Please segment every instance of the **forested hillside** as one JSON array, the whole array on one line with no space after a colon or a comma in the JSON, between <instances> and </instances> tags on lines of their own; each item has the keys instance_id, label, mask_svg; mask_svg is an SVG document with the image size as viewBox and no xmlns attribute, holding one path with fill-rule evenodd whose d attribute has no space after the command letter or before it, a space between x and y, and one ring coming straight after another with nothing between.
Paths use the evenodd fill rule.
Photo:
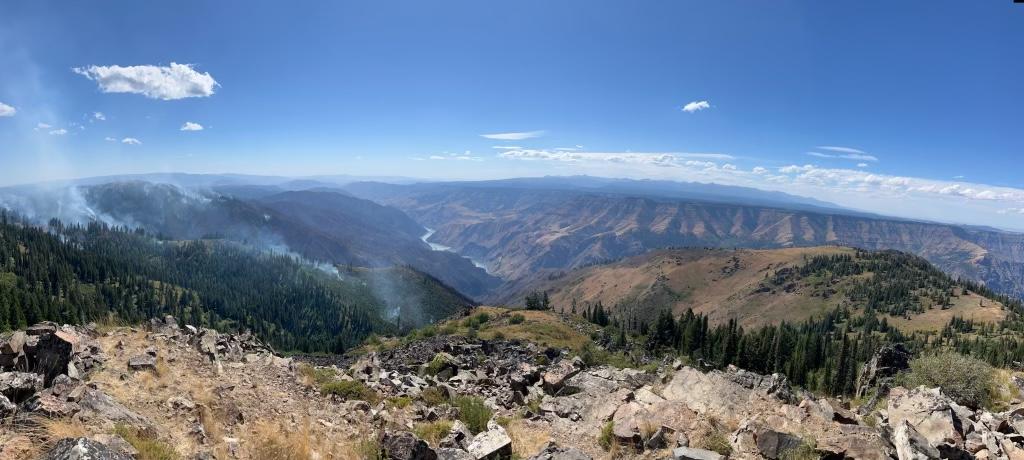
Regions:
<instances>
[{"instance_id":1,"label":"forested hillside","mask_svg":"<svg viewBox=\"0 0 1024 460\"><path fill-rule=\"evenodd\" d=\"M974 356L998 367L1019 368L1024 362L1024 308L1019 301L997 294L976 283L952 279L916 256L892 251L858 252L813 256L798 266L766 274L763 286L768 289L782 289L798 280L814 279L827 289L830 284L842 280L856 303L848 303L811 318L745 328L735 319L719 322L709 321L709 315L688 309L681 314L673 314L668 307L659 308L656 318L650 319L635 310L610 307L599 301L575 304L562 311L581 316L603 328L600 340L611 349L634 355L652 353L677 353L716 368L731 365L761 373L782 372L802 387L835 395L854 395L859 368L883 345L901 343L913 352L947 349ZM914 321L926 311L946 309L958 296L973 296L1005 310L1006 316L1000 321L986 322L955 316L933 330L898 327L893 319Z\"/></svg>"},{"instance_id":2,"label":"forested hillside","mask_svg":"<svg viewBox=\"0 0 1024 460\"><path fill-rule=\"evenodd\" d=\"M141 232L94 223L86 226L65 226L54 220L47 231L25 224L4 212L0 226L0 330L23 327L42 320L81 323L114 317L129 324L170 313L186 323L226 330L249 329L283 350L341 352L374 332L394 331L388 299L363 279L340 277L332 271L323 271L288 256L259 253L230 242L216 240L172 241L157 240ZM416 278L414 285L404 282L413 278L386 277L399 293L429 288L430 293L448 289L428 276ZM445 299L460 298L464 303L453 302L444 304L455 310L469 304L454 292ZM447 312L435 309L424 316L443 315Z\"/></svg>"}]
</instances>

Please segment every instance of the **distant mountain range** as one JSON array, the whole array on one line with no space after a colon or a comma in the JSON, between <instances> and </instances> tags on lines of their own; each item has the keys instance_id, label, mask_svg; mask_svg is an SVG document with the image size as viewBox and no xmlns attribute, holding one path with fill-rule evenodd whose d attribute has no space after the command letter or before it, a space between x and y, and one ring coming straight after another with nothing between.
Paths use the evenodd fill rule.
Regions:
<instances>
[{"instance_id":1,"label":"distant mountain range","mask_svg":"<svg viewBox=\"0 0 1024 460\"><path fill-rule=\"evenodd\" d=\"M834 245L907 251L922 256L951 275L980 281L999 292L1024 298L1024 235L991 229L886 217L843 208L823 201L783 193L712 184L598 178L585 176L528 178L487 181L409 183L407 178L390 178L397 184L349 176L324 176L309 178L232 175L155 174L109 177L0 189L0 204L43 222L53 217L66 221L99 221L135 226L176 239L223 238L292 252L312 260L369 268L408 266L424 272L470 296L482 300L503 299L523 281L541 273L552 274L670 247L774 248ZM421 239L431 228L428 244Z\"/></svg>"},{"instance_id":2,"label":"distant mountain range","mask_svg":"<svg viewBox=\"0 0 1024 460\"><path fill-rule=\"evenodd\" d=\"M647 188L629 181L613 182L607 187L563 185L553 179L482 182L399 185L372 183L355 183L344 186L350 193L402 209L417 221L436 230L430 239L486 264L490 272L512 282L544 271L557 272L644 253L653 249L682 246L768 248L840 245L872 249L895 249L920 255L950 274L984 282L995 291L1020 297L1024 295L1024 234L989 229L882 217L800 200L789 201L789 195L771 195L773 205L727 202L747 193L727 188L730 194L713 199L689 196L678 190L654 190L648 195L637 194Z\"/></svg>"}]
</instances>

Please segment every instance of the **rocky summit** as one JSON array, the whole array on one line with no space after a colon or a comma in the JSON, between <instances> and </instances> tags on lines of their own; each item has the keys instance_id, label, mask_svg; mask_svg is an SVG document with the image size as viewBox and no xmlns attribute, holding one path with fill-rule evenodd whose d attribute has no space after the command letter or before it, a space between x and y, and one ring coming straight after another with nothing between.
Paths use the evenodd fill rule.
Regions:
<instances>
[{"instance_id":1,"label":"rocky summit","mask_svg":"<svg viewBox=\"0 0 1024 460\"><path fill-rule=\"evenodd\" d=\"M661 459L794 458L877 459L983 458L1015 459L1024 457L1024 403L1017 401L1001 413L969 408L955 402L938 388L896 386L887 375L907 365L901 349L883 348L864 370L863 389L877 395L870 410L853 411L848 402L817 396L793 387L781 374L761 375L733 367L705 371L674 360L638 369L588 364L576 354L524 340L471 338L459 335L436 335L393 344L327 365L323 359L284 358L249 334L228 334L178 324L170 317L135 328L41 324L1 336L0 343L4 365L0 374L0 458L90 459L167 458L325 458L578 460L617 457Z\"/></svg>"}]
</instances>

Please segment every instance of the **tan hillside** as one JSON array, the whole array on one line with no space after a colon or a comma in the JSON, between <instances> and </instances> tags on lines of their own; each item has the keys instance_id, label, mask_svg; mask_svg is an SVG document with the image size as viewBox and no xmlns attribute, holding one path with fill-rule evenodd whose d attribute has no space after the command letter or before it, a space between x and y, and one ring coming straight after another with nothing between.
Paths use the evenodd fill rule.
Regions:
<instances>
[{"instance_id":1,"label":"tan hillside","mask_svg":"<svg viewBox=\"0 0 1024 460\"><path fill-rule=\"evenodd\" d=\"M712 322L721 322L735 317L745 327L788 321L800 321L843 305L856 309L862 305L851 301L843 293L856 276L830 283L814 277L779 286L765 287L765 281L781 270L798 267L807 259L820 255L844 254L853 255L856 251L849 248L827 246L823 247L758 250L691 249L663 250L609 264L583 268L556 279L539 282L531 288L548 292L554 307L568 311L575 300L580 310L600 300L606 307L633 309L642 313L670 305L676 315L691 307L695 312L709 315ZM920 299L926 310L910 319L887 315L890 322L906 330L939 330L954 316L985 322L1000 321L1006 314L1001 304L971 293L950 298L952 306L946 309L931 306L931 298ZM866 278L872 274L857 275Z\"/></svg>"}]
</instances>

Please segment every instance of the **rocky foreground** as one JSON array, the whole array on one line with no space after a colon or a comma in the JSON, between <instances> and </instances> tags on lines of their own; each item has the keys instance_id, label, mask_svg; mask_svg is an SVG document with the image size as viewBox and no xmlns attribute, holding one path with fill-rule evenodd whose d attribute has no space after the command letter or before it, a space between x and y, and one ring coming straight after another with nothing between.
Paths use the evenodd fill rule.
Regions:
<instances>
[{"instance_id":1,"label":"rocky foreground","mask_svg":"<svg viewBox=\"0 0 1024 460\"><path fill-rule=\"evenodd\" d=\"M653 458L698 459L739 458L833 458L837 459L1024 458L1024 403L999 414L960 406L935 389L895 387L856 412L843 403L791 388L784 377L759 375L733 368L706 372L675 362L644 370L585 365L579 357L528 342L499 339L486 341L454 335L435 336L364 355L341 366L318 366L279 356L253 337L178 325L170 317L139 328L71 327L45 323L0 337L0 459L254 458L529 459ZM863 384L886 392L887 384L904 363L898 350L888 349L866 368ZM466 397L482 404L465 406Z\"/></svg>"}]
</instances>

